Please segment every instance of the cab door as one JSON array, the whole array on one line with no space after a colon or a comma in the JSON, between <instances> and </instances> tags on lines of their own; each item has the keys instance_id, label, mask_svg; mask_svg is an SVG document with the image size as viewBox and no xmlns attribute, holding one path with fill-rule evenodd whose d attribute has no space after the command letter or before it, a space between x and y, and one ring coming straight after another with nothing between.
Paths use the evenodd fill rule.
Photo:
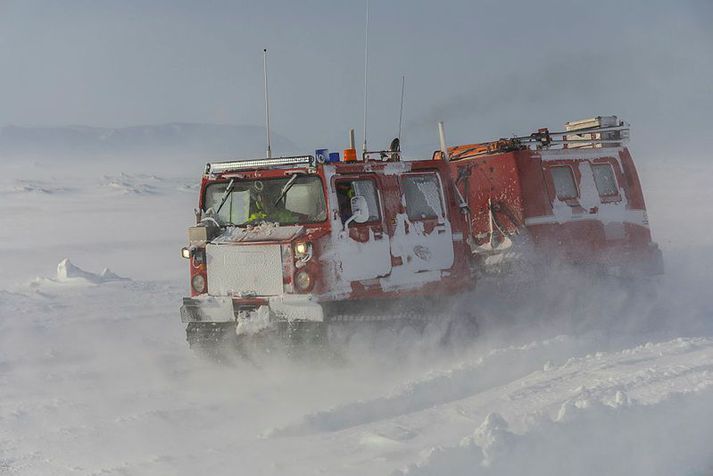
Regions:
<instances>
[{"instance_id":1,"label":"cab door","mask_svg":"<svg viewBox=\"0 0 713 476\"><path fill-rule=\"evenodd\" d=\"M399 218L405 222L399 226L403 235L403 243L398 244L399 252L405 255L406 264L412 272L432 271L450 269L454 263L453 235L450 223L446 214L445 199L440 177L436 172L430 171L403 174L400 178L400 185L405 215Z\"/></svg>"},{"instance_id":2,"label":"cab door","mask_svg":"<svg viewBox=\"0 0 713 476\"><path fill-rule=\"evenodd\" d=\"M347 281L363 281L387 276L391 271L390 241L384 226L383 209L376 177L368 174L361 175L338 175L333 178L333 192L332 220L333 226L341 227L342 231L338 233L337 244L337 260L339 264L341 277ZM351 202L355 196L363 196L368 207L368 217L362 224L350 219L352 215Z\"/></svg>"}]
</instances>

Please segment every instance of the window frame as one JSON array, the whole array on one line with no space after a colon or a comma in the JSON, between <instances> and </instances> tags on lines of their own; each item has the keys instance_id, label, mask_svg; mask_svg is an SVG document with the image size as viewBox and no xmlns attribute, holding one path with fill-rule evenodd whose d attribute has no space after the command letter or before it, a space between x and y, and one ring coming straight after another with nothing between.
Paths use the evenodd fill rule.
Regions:
<instances>
[{"instance_id":1,"label":"window frame","mask_svg":"<svg viewBox=\"0 0 713 476\"><path fill-rule=\"evenodd\" d=\"M403 198L403 205L409 221L426 221L433 220L440 221L448 219L448 211L444 188L440 175L436 170L424 170L422 171L414 171L402 174L399 178L399 186L401 194ZM427 175L435 176L439 189L439 198L442 212L443 212L442 216L419 218L412 218L409 214L408 204L406 202L405 188L402 180L411 176L425 176Z\"/></svg>"}]
</instances>

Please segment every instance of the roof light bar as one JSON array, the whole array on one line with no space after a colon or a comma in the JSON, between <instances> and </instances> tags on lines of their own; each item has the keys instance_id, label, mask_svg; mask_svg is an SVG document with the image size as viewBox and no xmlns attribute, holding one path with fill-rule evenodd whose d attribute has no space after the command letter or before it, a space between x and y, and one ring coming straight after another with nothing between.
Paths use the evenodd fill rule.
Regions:
<instances>
[{"instance_id":1,"label":"roof light bar","mask_svg":"<svg viewBox=\"0 0 713 476\"><path fill-rule=\"evenodd\" d=\"M228 171L254 169L291 166L308 166L313 167L316 165L313 155L284 157L261 159L241 160L224 162L208 163L206 167L206 174L227 172Z\"/></svg>"}]
</instances>

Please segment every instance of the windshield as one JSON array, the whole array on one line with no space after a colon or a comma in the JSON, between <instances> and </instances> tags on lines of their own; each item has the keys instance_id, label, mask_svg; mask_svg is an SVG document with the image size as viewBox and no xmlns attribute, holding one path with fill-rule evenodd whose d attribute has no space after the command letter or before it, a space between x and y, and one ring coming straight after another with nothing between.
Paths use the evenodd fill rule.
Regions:
<instances>
[{"instance_id":1,"label":"windshield","mask_svg":"<svg viewBox=\"0 0 713 476\"><path fill-rule=\"evenodd\" d=\"M221 207L220 206L230 182L213 183L207 186L205 193L204 210L212 208L214 212L221 208L215 219L222 225L245 225L263 222L274 222L284 225L300 224L320 222L326 220L326 208L321 180L317 176L301 175L284 177L284 178L260 180L234 180L232 188Z\"/></svg>"}]
</instances>

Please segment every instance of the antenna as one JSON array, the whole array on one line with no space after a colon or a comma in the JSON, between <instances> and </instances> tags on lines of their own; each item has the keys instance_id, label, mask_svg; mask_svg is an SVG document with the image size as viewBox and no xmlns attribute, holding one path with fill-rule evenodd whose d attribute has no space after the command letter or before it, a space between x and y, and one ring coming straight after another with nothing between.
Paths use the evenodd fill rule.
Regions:
<instances>
[{"instance_id":1,"label":"antenna","mask_svg":"<svg viewBox=\"0 0 713 476\"><path fill-rule=\"evenodd\" d=\"M403 111L404 105L404 101L405 79L405 75L402 75L401 96L400 109L399 118L399 122L398 135L399 141L401 144L402 128Z\"/></svg>"},{"instance_id":2,"label":"antenna","mask_svg":"<svg viewBox=\"0 0 713 476\"><path fill-rule=\"evenodd\" d=\"M270 120L269 96L268 91L267 61L267 49L263 49L264 83L265 102L266 118L266 133L267 145L266 154L267 158L272 158L271 149Z\"/></svg>"},{"instance_id":3,"label":"antenna","mask_svg":"<svg viewBox=\"0 0 713 476\"><path fill-rule=\"evenodd\" d=\"M363 129L363 144L362 149L363 155L367 150L367 126L368 82L368 36L369 14L369 0L366 0L365 34L365 42L364 65L364 106Z\"/></svg>"}]
</instances>

